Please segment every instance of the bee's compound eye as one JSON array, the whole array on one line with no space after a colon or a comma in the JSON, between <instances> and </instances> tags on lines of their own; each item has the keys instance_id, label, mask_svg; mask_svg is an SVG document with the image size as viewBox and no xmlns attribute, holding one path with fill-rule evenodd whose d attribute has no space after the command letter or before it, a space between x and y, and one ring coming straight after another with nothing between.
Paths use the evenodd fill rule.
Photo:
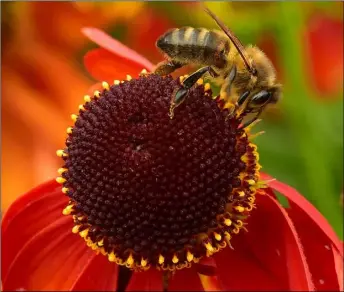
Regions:
<instances>
[{"instance_id":1,"label":"bee's compound eye","mask_svg":"<svg viewBox=\"0 0 344 292\"><path fill-rule=\"evenodd\" d=\"M264 90L261 91L257 93L257 94L253 96L250 102L250 107L252 108L256 107L260 107L264 105L268 102L270 101L271 97L271 93Z\"/></svg>"}]
</instances>

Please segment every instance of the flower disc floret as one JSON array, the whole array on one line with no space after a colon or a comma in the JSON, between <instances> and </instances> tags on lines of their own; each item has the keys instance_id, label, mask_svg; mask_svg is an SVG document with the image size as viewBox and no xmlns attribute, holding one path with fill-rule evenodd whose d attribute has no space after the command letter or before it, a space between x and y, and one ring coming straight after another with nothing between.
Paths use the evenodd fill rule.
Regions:
<instances>
[{"instance_id":1,"label":"flower disc floret","mask_svg":"<svg viewBox=\"0 0 344 292\"><path fill-rule=\"evenodd\" d=\"M70 199L69 205L62 211L66 215L72 215L75 225L72 232L80 234L91 248L107 256L109 260L136 270L145 270L152 266L164 270L175 270L190 266L204 256L209 256L230 244L230 238L242 228L246 217L253 208L259 175L258 156L255 145L249 142L247 130L238 128L240 120L223 109L223 101L212 98L212 93L208 84L204 85L200 81L188 94L188 98L176 111L173 120L169 116L170 99L174 91L180 84L180 80L151 74L108 85L105 81L102 92L96 91L93 96L85 96L85 104L80 106L78 115L72 115L75 125L67 129L66 148L57 153L64 161L57 181L63 184L63 191Z\"/></svg>"}]
</instances>

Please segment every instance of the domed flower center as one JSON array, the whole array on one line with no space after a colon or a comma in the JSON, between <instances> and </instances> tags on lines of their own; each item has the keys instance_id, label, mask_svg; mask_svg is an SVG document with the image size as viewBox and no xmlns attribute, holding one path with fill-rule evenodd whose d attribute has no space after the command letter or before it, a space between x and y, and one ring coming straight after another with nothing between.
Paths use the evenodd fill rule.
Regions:
<instances>
[{"instance_id":1,"label":"domed flower center","mask_svg":"<svg viewBox=\"0 0 344 292\"><path fill-rule=\"evenodd\" d=\"M228 112L221 110L221 102L212 99L208 86L198 85L190 91L186 102L176 109L174 119L169 118L170 101L175 88L180 86L180 81L154 75L149 75L116 84L110 87L106 84L103 92L96 92L93 97L86 96L84 105L80 107L79 116L74 116L75 126L67 130L66 148L58 152L65 162L59 171L61 175L57 180L63 184L63 192L71 199L63 214L73 216L75 225L73 232L80 233L90 247L108 256L109 260L136 270L146 269L152 266L160 269L171 270L187 267L204 256L209 256L229 244L231 234L238 233L254 202L255 186L259 179L256 147L249 142L246 131L238 128L240 119L228 116Z\"/></svg>"}]
</instances>

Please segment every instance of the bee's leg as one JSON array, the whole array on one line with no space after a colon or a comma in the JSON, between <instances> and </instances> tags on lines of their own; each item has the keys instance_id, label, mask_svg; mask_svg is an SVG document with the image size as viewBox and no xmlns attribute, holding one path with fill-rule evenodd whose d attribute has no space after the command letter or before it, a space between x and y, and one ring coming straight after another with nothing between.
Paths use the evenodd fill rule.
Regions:
<instances>
[{"instance_id":1,"label":"bee's leg","mask_svg":"<svg viewBox=\"0 0 344 292\"><path fill-rule=\"evenodd\" d=\"M188 90L204 75L207 71L213 78L212 74L218 74L209 66L205 67L203 67L198 70L190 75L182 82L182 86L186 89Z\"/></svg>"},{"instance_id":2,"label":"bee's leg","mask_svg":"<svg viewBox=\"0 0 344 292\"><path fill-rule=\"evenodd\" d=\"M209 66L200 69L190 75L182 82L181 87L176 90L172 95L172 98L170 108L170 117L173 118L174 114L174 109L180 105L186 98L189 89L207 72L214 71L212 72L217 73Z\"/></svg>"},{"instance_id":3,"label":"bee's leg","mask_svg":"<svg viewBox=\"0 0 344 292\"><path fill-rule=\"evenodd\" d=\"M212 67L208 66L209 67L204 67L199 70L206 68L207 68L207 70L211 77L215 78L219 76L219 74L215 72L215 71Z\"/></svg>"},{"instance_id":4,"label":"bee's leg","mask_svg":"<svg viewBox=\"0 0 344 292\"><path fill-rule=\"evenodd\" d=\"M159 63L158 64L154 71L154 73L162 76L170 74L176 70L176 69L180 68L185 65L183 63L177 62L173 60L166 60Z\"/></svg>"},{"instance_id":5,"label":"bee's leg","mask_svg":"<svg viewBox=\"0 0 344 292\"><path fill-rule=\"evenodd\" d=\"M230 101L231 91L232 84L236 76L237 70L236 66L234 64L229 74L225 79L223 84L221 88L220 94L221 98L225 100L225 102ZM232 106L230 111L229 116L233 116L239 106L238 102L236 101L231 103L234 105Z\"/></svg>"},{"instance_id":6,"label":"bee's leg","mask_svg":"<svg viewBox=\"0 0 344 292\"><path fill-rule=\"evenodd\" d=\"M250 120L239 126L239 129L243 129L245 128L257 120L263 111L263 109L266 107L261 107L255 116L255 117Z\"/></svg>"}]
</instances>

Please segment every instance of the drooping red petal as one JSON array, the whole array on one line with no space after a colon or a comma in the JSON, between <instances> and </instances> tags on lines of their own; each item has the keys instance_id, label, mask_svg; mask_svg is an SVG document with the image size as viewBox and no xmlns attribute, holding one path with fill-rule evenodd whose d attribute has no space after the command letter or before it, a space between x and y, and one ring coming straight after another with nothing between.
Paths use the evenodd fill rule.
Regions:
<instances>
[{"instance_id":1,"label":"drooping red petal","mask_svg":"<svg viewBox=\"0 0 344 292\"><path fill-rule=\"evenodd\" d=\"M313 286L307 264L298 237L291 221L284 209L271 196L258 195L256 203L257 209L253 211L247 226L248 232L243 231L237 236L233 236L232 243L234 250L228 248L214 256L218 269L218 276L221 282L227 289L240 290L312 290Z\"/></svg>"},{"instance_id":2,"label":"drooping red petal","mask_svg":"<svg viewBox=\"0 0 344 292\"><path fill-rule=\"evenodd\" d=\"M275 189L288 198L290 207L286 209L295 226L303 246L305 255L310 268L316 290L331 291L340 291L340 284L337 273L338 265L336 267L336 263L338 257L340 257L343 263L342 244L324 217L303 197L294 189L278 181L270 181L270 186ZM337 258L333 256L337 253ZM337 243L335 247L333 247L335 243ZM332 248L336 249L334 252Z\"/></svg>"},{"instance_id":3,"label":"drooping red petal","mask_svg":"<svg viewBox=\"0 0 344 292\"><path fill-rule=\"evenodd\" d=\"M132 277L127 288L127 291L162 291L162 273L153 268L152 268L145 272L135 272Z\"/></svg>"},{"instance_id":4,"label":"drooping red petal","mask_svg":"<svg viewBox=\"0 0 344 292\"><path fill-rule=\"evenodd\" d=\"M311 222L310 217L309 217L297 207L295 203L290 202L290 206L287 210L296 227L298 233L302 242L307 260L309 264L316 290L331 291L339 291L339 284L336 269L336 264L333 251L333 248L336 249L331 242L315 224ZM339 253L337 249L336 252L340 258Z\"/></svg>"},{"instance_id":5,"label":"drooping red petal","mask_svg":"<svg viewBox=\"0 0 344 292\"><path fill-rule=\"evenodd\" d=\"M118 265L114 263L108 261L107 257L101 254L97 255L94 254L89 260L89 261L84 268L83 271L75 282L71 290L76 291L116 291L117 287L117 277Z\"/></svg>"},{"instance_id":6,"label":"drooping red petal","mask_svg":"<svg viewBox=\"0 0 344 292\"><path fill-rule=\"evenodd\" d=\"M170 281L169 286L169 290L172 291L202 291L204 290L200 279L196 271L193 267L189 268L188 268L177 271Z\"/></svg>"},{"instance_id":7,"label":"drooping red petal","mask_svg":"<svg viewBox=\"0 0 344 292\"><path fill-rule=\"evenodd\" d=\"M195 264L195 268L198 273L199 278L203 287L204 291L221 291L223 290L222 285L216 275L217 271L217 268L216 263L213 257L206 257L201 259L199 263Z\"/></svg>"},{"instance_id":8,"label":"drooping red petal","mask_svg":"<svg viewBox=\"0 0 344 292\"><path fill-rule=\"evenodd\" d=\"M217 267L215 262L213 258L211 257L204 257L196 264L194 266L198 273L203 275L210 276L214 276L216 273Z\"/></svg>"},{"instance_id":9,"label":"drooping red petal","mask_svg":"<svg viewBox=\"0 0 344 292\"><path fill-rule=\"evenodd\" d=\"M342 257L343 255L343 247L341 242L336 234L330 225L324 217L315 207L293 188L277 180L269 181L269 186L273 189L279 192L286 197L289 201L294 214L302 215L303 213L307 218L308 216L307 225L309 229L314 228L318 228L324 236L328 238L328 241L336 247ZM261 178L265 180L269 180L273 179L269 175L262 173ZM294 220L294 216L292 216L292 220Z\"/></svg>"},{"instance_id":10,"label":"drooping red petal","mask_svg":"<svg viewBox=\"0 0 344 292\"><path fill-rule=\"evenodd\" d=\"M53 180L51 180L33 189L16 200L9 208L5 214L2 223L2 280L6 276L9 266L24 244L32 237L41 230L56 220L62 217L62 210L67 205L68 201L67 197L61 192L61 186Z\"/></svg>"},{"instance_id":11,"label":"drooping red petal","mask_svg":"<svg viewBox=\"0 0 344 292\"><path fill-rule=\"evenodd\" d=\"M223 291L222 285L221 285L217 276L208 276L200 274L199 273L199 278L202 284L202 286L204 291Z\"/></svg>"},{"instance_id":12,"label":"drooping red petal","mask_svg":"<svg viewBox=\"0 0 344 292\"><path fill-rule=\"evenodd\" d=\"M127 47L107 34L100 30L95 28L83 28L82 31L84 35L97 44L101 47L105 49L113 54L117 57L118 61L122 58L122 62L130 61L143 69L144 68L151 71L153 67L153 64L135 51Z\"/></svg>"},{"instance_id":13,"label":"drooping red petal","mask_svg":"<svg viewBox=\"0 0 344 292\"><path fill-rule=\"evenodd\" d=\"M5 216L2 225L2 254L4 258L2 262L2 276L3 290L14 290L18 289L33 290L68 290L82 271L82 268L88 260L93 251L87 247L81 238L71 232L73 225L72 219L62 215L62 210L68 201L61 191L61 187L55 181L49 181L31 191L12 204Z\"/></svg>"},{"instance_id":14,"label":"drooping red petal","mask_svg":"<svg viewBox=\"0 0 344 292\"><path fill-rule=\"evenodd\" d=\"M125 79L127 74L131 75L133 77L137 77L144 67L137 63L130 60L125 60L110 52L102 48L98 48L88 52L84 57L84 63L86 68L93 78L102 81L107 81L111 85L115 79L121 80Z\"/></svg>"},{"instance_id":15,"label":"drooping red petal","mask_svg":"<svg viewBox=\"0 0 344 292\"><path fill-rule=\"evenodd\" d=\"M344 287L343 264L343 259L340 255L336 248L332 245L331 247L333 254L335 263L335 267L337 276L337 278L339 285L339 291L344 291Z\"/></svg>"},{"instance_id":16,"label":"drooping red petal","mask_svg":"<svg viewBox=\"0 0 344 292\"><path fill-rule=\"evenodd\" d=\"M134 273L127 288L127 291L162 291L163 287L163 272L157 271L154 267L145 272L138 272ZM189 269L183 269L178 271L170 278L168 290L171 291L203 291L203 287L196 271L193 267Z\"/></svg>"}]
</instances>

